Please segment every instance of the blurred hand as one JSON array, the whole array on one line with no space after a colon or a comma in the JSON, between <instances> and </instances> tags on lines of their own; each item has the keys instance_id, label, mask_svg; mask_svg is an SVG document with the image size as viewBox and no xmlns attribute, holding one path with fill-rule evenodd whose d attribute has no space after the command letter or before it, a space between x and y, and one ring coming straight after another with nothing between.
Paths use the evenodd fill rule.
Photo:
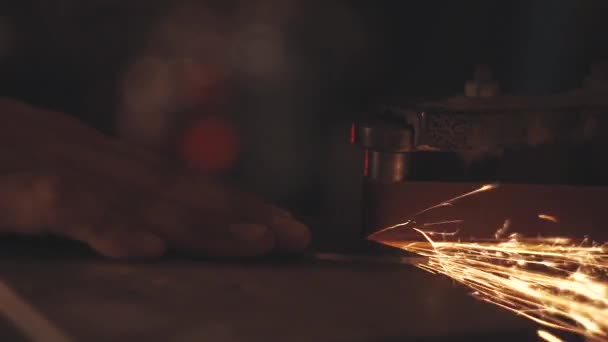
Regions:
<instances>
[{"instance_id":1,"label":"blurred hand","mask_svg":"<svg viewBox=\"0 0 608 342\"><path fill-rule=\"evenodd\" d=\"M84 242L102 255L117 258L154 257L162 255L169 248L218 257L238 257L262 255L272 251L295 252L305 249L310 239L307 227L293 219L289 213L251 196L205 179L200 175L170 168L156 156L104 135L66 115L34 108L12 100L0 99L0 113L3 123L0 128L0 231L24 234L54 234Z\"/></svg>"}]
</instances>

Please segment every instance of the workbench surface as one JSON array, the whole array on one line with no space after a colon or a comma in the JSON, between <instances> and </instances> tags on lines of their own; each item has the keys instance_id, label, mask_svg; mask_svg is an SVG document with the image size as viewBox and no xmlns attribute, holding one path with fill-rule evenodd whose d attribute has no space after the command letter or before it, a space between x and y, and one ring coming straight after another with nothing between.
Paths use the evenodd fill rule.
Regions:
<instances>
[{"instance_id":1,"label":"workbench surface","mask_svg":"<svg viewBox=\"0 0 608 342\"><path fill-rule=\"evenodd\" d=\"M296 259L220 262L173 257L151 263L113 262L90 256L27 254L8 256L1 252L0 273L3 281L66 334L80 341L389 341L416 340L434 341L445 340L524 340L534 336L536 327L531 323L509 312L473 299L465 289L441 276L433 275L408 265L393 265L334 263ZM19 334L5 320L0 326L0 340L14 340Z\"/></svg>"}]
</instances>

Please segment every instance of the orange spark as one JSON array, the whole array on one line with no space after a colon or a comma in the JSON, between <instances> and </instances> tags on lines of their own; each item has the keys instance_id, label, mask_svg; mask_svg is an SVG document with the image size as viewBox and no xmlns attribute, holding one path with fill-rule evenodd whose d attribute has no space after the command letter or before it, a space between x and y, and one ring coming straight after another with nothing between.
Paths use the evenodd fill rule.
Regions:
<instances>
[{"instance_id":1,"label":"orange spark","mask_svg":"<svg viewBox=\"0 0 608 342\"><path fill-rule=\"evenodd\" d=\"M544 214L539 214L538 217L539 218L543 220L549 221L554 223L558 223L559 221L555 216Z\"/></svg>"},{"instance_id":2,"label":"orange spark","mask_svg":"<svg viewBox=\"0 0 608 342\"><path fill-rule=\"evenodd\" d=\"M563 340L544 330L538 330L537 332L539 337L548 342L563 342Z\"/></svg>"}]
</instances>

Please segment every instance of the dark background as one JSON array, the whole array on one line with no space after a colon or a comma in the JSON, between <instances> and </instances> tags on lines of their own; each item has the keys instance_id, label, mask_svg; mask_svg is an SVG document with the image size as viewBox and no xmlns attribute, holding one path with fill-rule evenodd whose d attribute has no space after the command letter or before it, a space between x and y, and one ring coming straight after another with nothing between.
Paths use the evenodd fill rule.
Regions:
<instances>
[{"instance_id":1,"label":"dark background","mask_svg":"<svg viewBox=\"0 0 608 342\"><path fill-rule=\"evenodd\" d=\"M296 13L283 28L290 40L290 49L304 62L313 64L324 82L330 81L334 91L349 91L365 97L397 89L411 94L430 95L443 95L461 91L463 80L469 77L474 64L487 63L493 66L504 88L513 92L548 92L577 86L588 70L590 63L606 57L607 51L606 37L608 5L605 1L555 1L365 1L301 2ZM207 3L212 12L229 13L239 7L239 1L95 1L66 0L49 2L40 0L6 3L0 8L11 43L9 48L3 48L1 93L79 115L97 126L112 129L111 114L103 115L95 107L104 106L105 112L111 112L116 104L116 82L125 66L144 48L147 39L158 23L174 9L194 3ZM349 56L346 51L338 51L344 40L361 41L363 54ZM363 37L351 37L353 25ZM344 12L350 17L344 21Z\"/></svg>"},{"instance_id":2,"label":"dark background","mask_svg":"<svg viewBox=\"0 0 608 342\"><path fill-rule=\"evenodd\" d=\"M608 2L604 1L319 1L117 1L6 1L0 8L2 34L0 42L0 95L18 98L39 106L66 112L107 133L115 134L123 95L121 84L130 66L145 55L156 53L167 59L192 51L176 45L193 46L199 33L214 27L233 35L251 22L267 23L280 34L281 50L287 62L284 69L258 76L238 71L238 60L227 63L234 71L230 80L234 93L231 117L245 127L245 147L233 178L244 187L276 200L295 205L300 201L322 198L354 185L359 171L358 155L337 143L346 139L349 119L385 95L442 96L462 93L464 81L470 78L474 64L485 63L491 65L505 93L541 94L576 88L588 73L591 63L607 57ZM196 57L223 56L218 46L199 43ZM176 26L177 37L163 41L158 28ZM165 22L176 13L188 13L181 20ZM344 167L352 176L345 176Z\"/></svg>"}]
</instances>

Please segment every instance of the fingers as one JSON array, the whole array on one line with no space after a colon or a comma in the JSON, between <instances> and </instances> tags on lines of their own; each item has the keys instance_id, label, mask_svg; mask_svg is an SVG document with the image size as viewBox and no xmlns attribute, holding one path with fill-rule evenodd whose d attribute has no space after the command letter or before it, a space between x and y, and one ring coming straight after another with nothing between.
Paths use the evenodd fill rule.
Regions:
<instances>
[{"instance_id":1,"label":"fingers","mask_svg":"<svg viewBox=\"0 0 608 342\"><path fill-rule=\"evenodd\" d=\"M104 227L80 226L76 226L69 229L63 229L62 232L65 236L85 243L101 255L112 258L126 259L141 258L150 258L162 256L165 253L166 247L165 241L160 237L148 231L119 226L115 227L108 226Z\"/></svg>"},{"instance_id":2,"label":"fingers","mask_svg":"<svg viewBox=\"0 0 608 342\"><path fill-rule=\"evenodd\" d=\"M162 256L168 247L166 240L143 222L136 219L130 209L134 203L141 199L141 194L121 184L114 184L106 179L105 183L87 186L87 182L81 180L76 187L65 185L60 189L58 198L60 202L55 210L59 215L51 231L69 238L83 242L102 255L112 258L126 259L139 258L152 258Z\"/></svg>"},{"instance_id":3,"label":"fingers","mask_svg":"<svg viewBox=\"0 0 608 342\"><path fill-rule=\"evenodd\" d=\"M275 235L276 241L276 249L283 252L298 252L303 250L309 245L311 238L310 232L307 226L298 221L290 215L287 211L266 203L248 194L242 194L235 192L232 199L234 212L240 214L241 219L265 225L271 229Z\"/></svg>"},{"instance_id":4,"label":"fingers","mask_svg":"<svg viewBox=\"0 0 608 342\"><path fill-rule=\"evenodd\" d=\"M89 186L82 180L75 185L57 177L22 174L5 174L0 176L0 227L8 227L17 233L28 234L48 232L83 242L102 255L114 258L147 258L161 256L167 248L175 248L197 254L219 257L247 257L264 255L274 251L300 251L308 243L309 237L306 227L292 219L287 212L245 195L238 196L231 194L228 202L230 211L200 208L194 210L179 203L156 198L151 205L149 201L136 211L127 203L142 203L138 195L130 194L123 188L107 186L105 191Z\"/></svg>"},{"instance_id":5,"label":"fingers","mask_svg":"<svg viewBox=\"0 0 608 342\"><path fill-rule=\"evenodd\" d=\"M235 221L234 217L206 210L194 211L171 202L162 200L158 200L151 205L144 206L139 213L139 219L155 233L164 238L171 247L194 254L218 257L243 257L264 255L270 253L275 245L275 235L269 227L255 223Z\"/></svg>"},{"instance_id":6,"label":"fingers","mask_svg":"<svg viewBox=\"0 0 608 342\"><path fill-rule=\"evenodd\" d=\"M164 241L154 233L123 225L127 219L122 217L123 226L116 225L110 226L98 219L106 208L102 208L101 202L96 201L92 202L77 193L67 191L62 181L54 177L20 173L0 175L0 227L19 234L36 234L49 232L86 243L99 253L107 257L120 258L141 258L156 257L163 254L166 247Z\"/></svg>"},{"instance_id":7,"label":"fingers","mask_svg":"<svg viewBox=\"0 0 608 342\"><path fill-rule=\"evenodd\" d=\"M191 207L203 212L207 211L221 213L229 218L231 223L247 223L261 225L268 228L274 237L275 243L275 250L283 252L298 252L304 250L310 242L311 238L308 227L296 220L285 210L269 204L249 194L242 193L228 187L208 182L192 177L187 177L180 180L165 193L168 199L185 202Z\"/></svg>"},{"instance_id":8,"label":"fingers","mask_svg":"<svg viewBox=\"0 0 608 342\"><path fill-rule=\"evenodd\" d=\"M269 254L273 249L275 245L275 238L273 232L267 227L259 224L243 223L235 223L222 226L208 226L200 236L195 236L181 242L181 249L187 251L198 254L202 254L215 257L254 257Z\"/></svg>"}]
</instances>

